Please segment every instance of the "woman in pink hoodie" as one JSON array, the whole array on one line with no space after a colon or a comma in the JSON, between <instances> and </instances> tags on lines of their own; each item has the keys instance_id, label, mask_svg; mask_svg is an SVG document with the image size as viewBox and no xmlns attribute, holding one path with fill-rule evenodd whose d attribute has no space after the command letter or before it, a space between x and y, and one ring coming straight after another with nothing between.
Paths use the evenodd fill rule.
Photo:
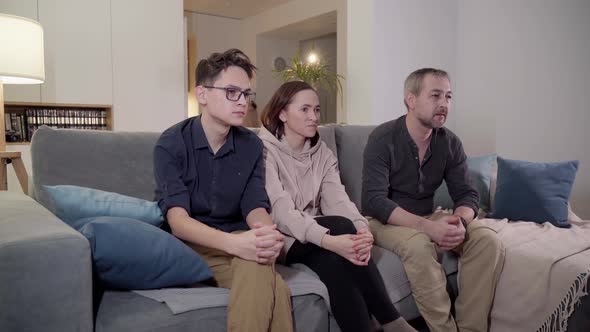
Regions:
<instances>
[{"instance_id":1,"label":"woman in pink hoodie","mask_svg":"<svg viewBox=\"0 0 590 332\"><path fill-rule=\"evenodd\" d=\"M318 131L320 105L316 91L306 83L298 81L286 82L277 90L264 110L259 135L265 145L266 189L271 203L273 220L280 231L286 235L282 258L288 264L303 263L315 272L327 287L332 311L342 331L371 331L371 315L375 316L385 331L415 331L398 313L388 296L382 279L371 257L373 237L367 226L367 221L359 212L347 195L340 181L337 158L320 138Z\"/></svg>"}]
</instances>

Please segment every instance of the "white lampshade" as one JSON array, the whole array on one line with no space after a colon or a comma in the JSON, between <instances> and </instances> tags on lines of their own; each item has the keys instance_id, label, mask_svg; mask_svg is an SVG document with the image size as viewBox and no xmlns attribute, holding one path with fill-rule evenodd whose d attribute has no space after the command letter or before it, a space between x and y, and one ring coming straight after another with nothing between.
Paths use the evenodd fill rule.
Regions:
<instances>
[{"instance_id":1,"label":"white lampshade","mask_svg":"<svg viewBox=\"0 0 590 332\"><path fill-rule=\"evenodd\" d=\"M22 17L3 14L0 14L0 83L9 84L36 84L43 83L45 79L44 68L44 58L43 29L39 23L33 20Z\"/></svg>"}]
</instances>

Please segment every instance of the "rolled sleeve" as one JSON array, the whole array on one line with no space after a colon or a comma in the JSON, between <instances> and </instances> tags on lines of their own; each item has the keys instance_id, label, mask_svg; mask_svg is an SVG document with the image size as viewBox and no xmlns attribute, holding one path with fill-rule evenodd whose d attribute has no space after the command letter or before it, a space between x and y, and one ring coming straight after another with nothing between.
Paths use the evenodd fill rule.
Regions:
<instances>
[{"instance_id":1,"label":"rolled sleeve","mask_svg":"<svg viewBox=\"0 0 590 332\"><path fill-rule=\"evenodd\" d=\"M260 146L259 156L256 161L255 166L248 180L240 204L243 217L246 218L251 211L258 208L263 208L270 212L270 206L268 196L265 189L265 171L264 160L262 152L262 146Z\"/></svg>"},{"instance_id":2,"label":"rolled sleeve","mask_svg":"<svg viewBox=\"0 0 590 332\"><path fill-rule=\"evenodd\" d=\"M154 169L156 184L156 196L158 203L163 215L166 217L168 210L174 207L180 207L185 209L189 215L191 214L190 205L190 193L182 179L182 175L181 162L176 154L170 151L170 143L173 143L173 138L164 134L158 142L154 151Z\"/></svg>"},{"instance_id":3,"label":"rolled sleeve","mask_svg":"<svg viewBox=\"0 0 590 332\"><path fill-rule=\"evenodd\" d=\"M362 208L363 214L374 217L382 223L386 224L391 214L399 205L388 198L389 187L390 181L389 177L390 171L390 155L389 146L382 137L378 137L374 131L369 137L367 144L364 151L362 197Z\"/></svg>"},{"instance_id":4,"label":"rolled sleeve","mask_svg":"<svg viewBox=\"0 0 590 332\"><path fill-rule=\"evenodd\" d=\"M461 143L458 139L454 144L450 162L445 170L445 180L447 184L449 193L454 203L454 209L463 206L473 209L476 217L478 215L479 205L479 194L472 184L468 171L467 158Z\"/></svg>"}]
</instances>

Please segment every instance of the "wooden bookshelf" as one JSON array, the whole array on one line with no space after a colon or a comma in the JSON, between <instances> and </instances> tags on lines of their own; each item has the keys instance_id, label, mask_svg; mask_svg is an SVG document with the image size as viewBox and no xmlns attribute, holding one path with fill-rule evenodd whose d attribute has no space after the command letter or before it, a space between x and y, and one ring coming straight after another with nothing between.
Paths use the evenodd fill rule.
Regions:
<instances>
[{"instance_id":1,"label":"wooden bookshelf","mask_svg":"<svg viewBox=\"0 0 590 332\"><path fill-rule=\"evenodd\" d=\"M54 128L59 128L89 130L112 130L113 124L112 105L106 105L43 103L16 102L5 102L5 118L7 133L6 145L21 144L29 144L31 136L37 128L42 125L47 125Z\"/></svg>"}]
</instances>

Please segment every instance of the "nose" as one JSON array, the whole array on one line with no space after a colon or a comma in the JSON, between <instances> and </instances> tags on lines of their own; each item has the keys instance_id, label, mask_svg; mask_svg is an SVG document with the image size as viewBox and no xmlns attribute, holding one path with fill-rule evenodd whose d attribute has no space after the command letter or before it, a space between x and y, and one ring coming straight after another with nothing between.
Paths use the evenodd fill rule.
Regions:
<instances>
[{"instance_id":1,"label":"nose","mask_svg":"<svg viewBox=\"0 0 590 332\"><path fill-rule=\"evenodd\" d=\"M247 105L248 103L248 101L244 93L242 92L239 97L237 101L238 105Z\"/></svg>"},{"instance_id":2,"label":"nose","mask_svg":"<svg viewBox=\"0 0 590 332\"><path fill-rule=\"evenodd\" d=\"M317 122L319 116L319 112L317 112L313 110L312 109L309 113L308 118L312 121Z\"/></svg>"}]
</instances>

